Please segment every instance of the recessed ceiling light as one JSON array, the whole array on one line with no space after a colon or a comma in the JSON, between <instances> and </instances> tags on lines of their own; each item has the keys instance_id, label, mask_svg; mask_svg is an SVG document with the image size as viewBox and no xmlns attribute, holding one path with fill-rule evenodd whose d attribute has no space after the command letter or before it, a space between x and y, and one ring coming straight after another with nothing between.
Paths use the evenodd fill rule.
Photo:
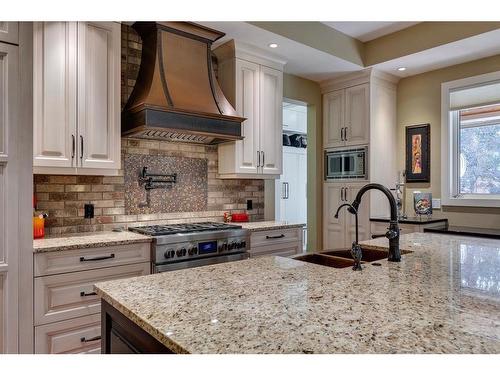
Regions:
<instances>
[{"instance_id":1,"label":"recessed ceiling light","mask_svg":"<svg viewBox=\"0 0 500 375\"><path fill-rule=\"evenodd\" d=\"M276 43L270 43L269 46L271 48L277 48L278 46L278 44Z\"/></svg>"},{"instance_id":2,"label":"recessed ceiling light","mask_svg":"<svg viewBox=\"0 0 500 375\"><path fill-rule=\"evenodd\" d=\"M406 67L400 67L396 69L399 71L405 71L406 69Z\"/></svg>"}]
</instances>

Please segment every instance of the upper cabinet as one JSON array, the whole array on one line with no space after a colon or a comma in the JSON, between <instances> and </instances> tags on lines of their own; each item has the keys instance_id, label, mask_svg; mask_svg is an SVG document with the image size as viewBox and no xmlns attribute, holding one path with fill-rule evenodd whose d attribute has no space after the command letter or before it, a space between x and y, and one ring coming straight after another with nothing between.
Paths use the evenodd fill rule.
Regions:
<instances>
[{"instance_id":1,"label":"upper cabinet","mask_svg":"<svg viewBox=\"0 0 500 375\"><path fill-rule=\"evenodd\" d=\"M0 42L4 42L14 44L18 44L18 22L10 22L0 21Z\"/></svg>"},{"instance_id":2,"label":"upper cabinet","mask_svg":"<svg viewBox=\"0 0 500 375\"><path fill-rule=\"evenodd\" d=\"M369 112L370 114L370 85L367 83L325 93L323 97L324 117L324 148L347 146L361 145L369 143L370 129Z\"/></svg>"},{"instance_id":3,"label":"upper cabinet","mask_svg":"<svg viewBox=\"0 0 500 375\"><path fill-rule=\"evenodd\" d=\"M239 116L246 118L242 125L243 140L218 145L219 159L219 178L277 178L282 172L282 135L283 68L284 62L266 58L259 54L252 48L230 41L215 50L218 60L218 79L227 98L235 108Z\"/></svg>"},{"instance_id":4,"label":"upper cabinet","mask_svg":"<svg viewBox=\"0 0 500 375\"><path fill-rule=\"evenodd\" d=\"M121 140L119 95L120 91L120 24L112 22L38 22L34 24L34 173L84 174L116 174L120 167L120 148Z\"/></svg>"}]
</instances>

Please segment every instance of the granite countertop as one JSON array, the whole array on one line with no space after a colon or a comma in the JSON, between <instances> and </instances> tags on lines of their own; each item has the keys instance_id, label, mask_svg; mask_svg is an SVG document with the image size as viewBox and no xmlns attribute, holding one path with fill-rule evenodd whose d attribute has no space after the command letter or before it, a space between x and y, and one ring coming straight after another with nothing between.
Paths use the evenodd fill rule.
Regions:
<instances>
[{"instance_id":1,"label":"granite countertop","mask_svg":"<svg viewBox=\"0 0 500 375\"><path fill-rule=\"evenodd\" d=\"M432 228L425 228L423 232L431 232L448 234L452 234L466 236L475 236L480 237L500 239L500 229L484 228L471 227L459 226L453 226L443 225L443 226Z\"/></svg>"},{"instance_id":2,"label":"granite countertop","mask_svg":"<svg viewBox=\"0 0 500 375\"><path fill-rule=\"evenodd\" d=\"M401 263L380 262L381 266L366 265L363 271L355 272L349 268L335 269L281 257L264 257L127 279L99 283L94 287L99 296L173 351L181 353L500 353L500 241L429 233L413 233L401 236L401 248L414 253L403 255ZM388 249L388 239L381 238L364 242L365 247Z\"/></svg>"},{"instance_id":3,"label":"granite countertop","mask_svg":"<svg viewBox=\"0 0 500 375\"><path fill-rule=\"evenodd\" d=\"M259 222L252 222L234 223L232 224L241 225L245 229L247 229L252 232L256 231L273 230L293 228L304 227L307 225L303 223L293 223L285 221L261 221Z\"/></svg>"},{"instance_id":4,"label":"granite countertop","mask_svg":"<svg viewBox=\"0 0 500 375\"><path fill-rule=\"evenodd\" d=\"M444 223L448 221L448 219L446 218L438 218L430 216L431 217L426 216L407 216L409 217L403 219L399 219L398 222L404 224L426 224L442 222ZM387 217L372 217L371 216L370 221L377 222L389 222L391 218Z\"/></svg>"},{"instance_id":5,"label":"granite countertop","mask_svg":"<svg viewBox=\"0 0 500 375\"><path fill-rule=\"evenodd\" d=\"M79 249L93 247L101 247L136 243L147 242L151 242L152 238L148 236L146 236L129 231L117 232L108 231L110 232L83 233L54 237L49 237L41 239L35 239L33 243L34 253Z\"/></svg>"}]
</instances>

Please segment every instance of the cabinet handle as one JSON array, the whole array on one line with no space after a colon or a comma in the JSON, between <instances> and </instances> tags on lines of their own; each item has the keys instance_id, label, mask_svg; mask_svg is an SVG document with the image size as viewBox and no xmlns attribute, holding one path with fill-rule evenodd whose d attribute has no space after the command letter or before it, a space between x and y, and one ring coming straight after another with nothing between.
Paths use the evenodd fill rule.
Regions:
<instances>
[{"instance_id":1,"label":"cabinet handle","mask_svg":"<svg viewBox=\"0 0 500 375\"><path fill-rule=\"evenodd\" d=\"M257 151L258 162L257 166L259 169L260 165L260 151Z\"/></svg>"},{"instance_id":2,"label":"cabinet handle","mask_svg":"<svg viewBox=\"0 0 500 375\"><path fill-rule=\"evenodd\" d=\"M347 137L347 131L348 127L345 127L344 130L344 140L347 141L348 140Z\"/></svg>"},{"instance_id":3,"label":"cabinet handle","mask_svg":"<svg viewBox=\"0 0 500 375\"><path fill-rule=\"evenodd\" d=\"M73 160L75 156L76 144L75 137L72 133L72 150L71 157Z\"/></svg>"},{"instance_id":4,"label":"cabinet handle","mask_svg":"<svg viewBox=\"0 0 500 375\"><path fill-rule=\"evenodd\" d=\"M84 140L82 135L80 135L80 142L81 146L80 153L80 159L83 160L84 148Z\"/></svg>"},{"instance_id":5,"label":"cabinet handle","mask_svg":"<svg viewBox=\"0 0 500 375\"><path fill-rule=\"evenodd\" d=\"M266 235L266 239L278 239L283 238L286 236L283 234L279 234L281 235L271 236Z\"/></svg>"},{"instance_id":6,"label":"cabinet handle","mask_svg":"<svg viewBox=\"0 0 500 375\"><path fill-rule=\"evenodd\" d=\"M111 259L115 257L115 254L111 254L108 256L103 256L91 258L80 257L80 262L93 261L98 261L102 260Z\"/></svg>"},{"instance_id":7,"label":"cabinet handle","mask_svg":"<svg viewBox=\"0 0 500 375\"><path fill-rule=\"evenodd\" d=\"M344 130L346 128L342 127L344 128L341 128L341 140L344 141L345 141Z\"/></svg>"},{"instance_id":8,"label":"cabinet handle","mask_svg":"<svg viewBox=\"0 0 500 375\"><path fill-rule=\"evenodd\" d=\"M262 155L262 167L266 166L265 165L265 160L264 162L265 159L264 158L265 156L264 151L261 151Z\"/></svg>"},{"instance_id":9,"label":"cabinet handle","mask_svg":"<svg viewBox=\"0 0 500 375\"><path fill-rule=\"evenodd\" d=\"M342 187L341 190L341 194L340 198L343 203L344 199L344 187Z\"/></svg>"},{"instance_id":10,"label":"cabinet handle","mask_svg":"<svg viewBox=\"0 0 500 375\"><path fill-rule=\"evenodd\" d=\"M96 292L92 292L86 293L85 291L81 291L80 294L81 297L92 296L97 295L97 293Z\"/></svg>"},{"instance_id":11,"label":"cabinet handle","mask_svg":"<svg viewBox=\"0 0 500 375\"><path fill-rule=\"evenodd\" d=\"M84 343L91 342L101 340L101 336L99 335L100 336L96 336L88 339L85 337L81 337L80 340L83 344Z\"/></svg>"}]
</instances>

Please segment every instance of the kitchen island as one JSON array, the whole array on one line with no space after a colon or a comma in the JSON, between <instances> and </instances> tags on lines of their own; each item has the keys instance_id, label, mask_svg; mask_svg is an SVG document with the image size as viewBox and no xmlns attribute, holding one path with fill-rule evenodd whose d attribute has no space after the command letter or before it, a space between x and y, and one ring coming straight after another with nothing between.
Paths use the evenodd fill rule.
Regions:
<instances>
[{"instance_id":1,"label":"kitchen island","mask_svg":"<svg viewBox=\"0 0 500 375\"><path fill-rule=\"evenodd\" d=\"M349 268L337 269L281 257L265 257L127 279L99 283L94 288L102 300L102 349L103 353L132 352L216 353L500 353L500 240L474 238L426 233L413 233L401 236L400 249L413 252L403 255L401 263L378 261L379 267L366 262L363 272L353 271ZM364 248L387 249L389 242L384 238L363 242Z\"/></svg>"}]
</instances>

